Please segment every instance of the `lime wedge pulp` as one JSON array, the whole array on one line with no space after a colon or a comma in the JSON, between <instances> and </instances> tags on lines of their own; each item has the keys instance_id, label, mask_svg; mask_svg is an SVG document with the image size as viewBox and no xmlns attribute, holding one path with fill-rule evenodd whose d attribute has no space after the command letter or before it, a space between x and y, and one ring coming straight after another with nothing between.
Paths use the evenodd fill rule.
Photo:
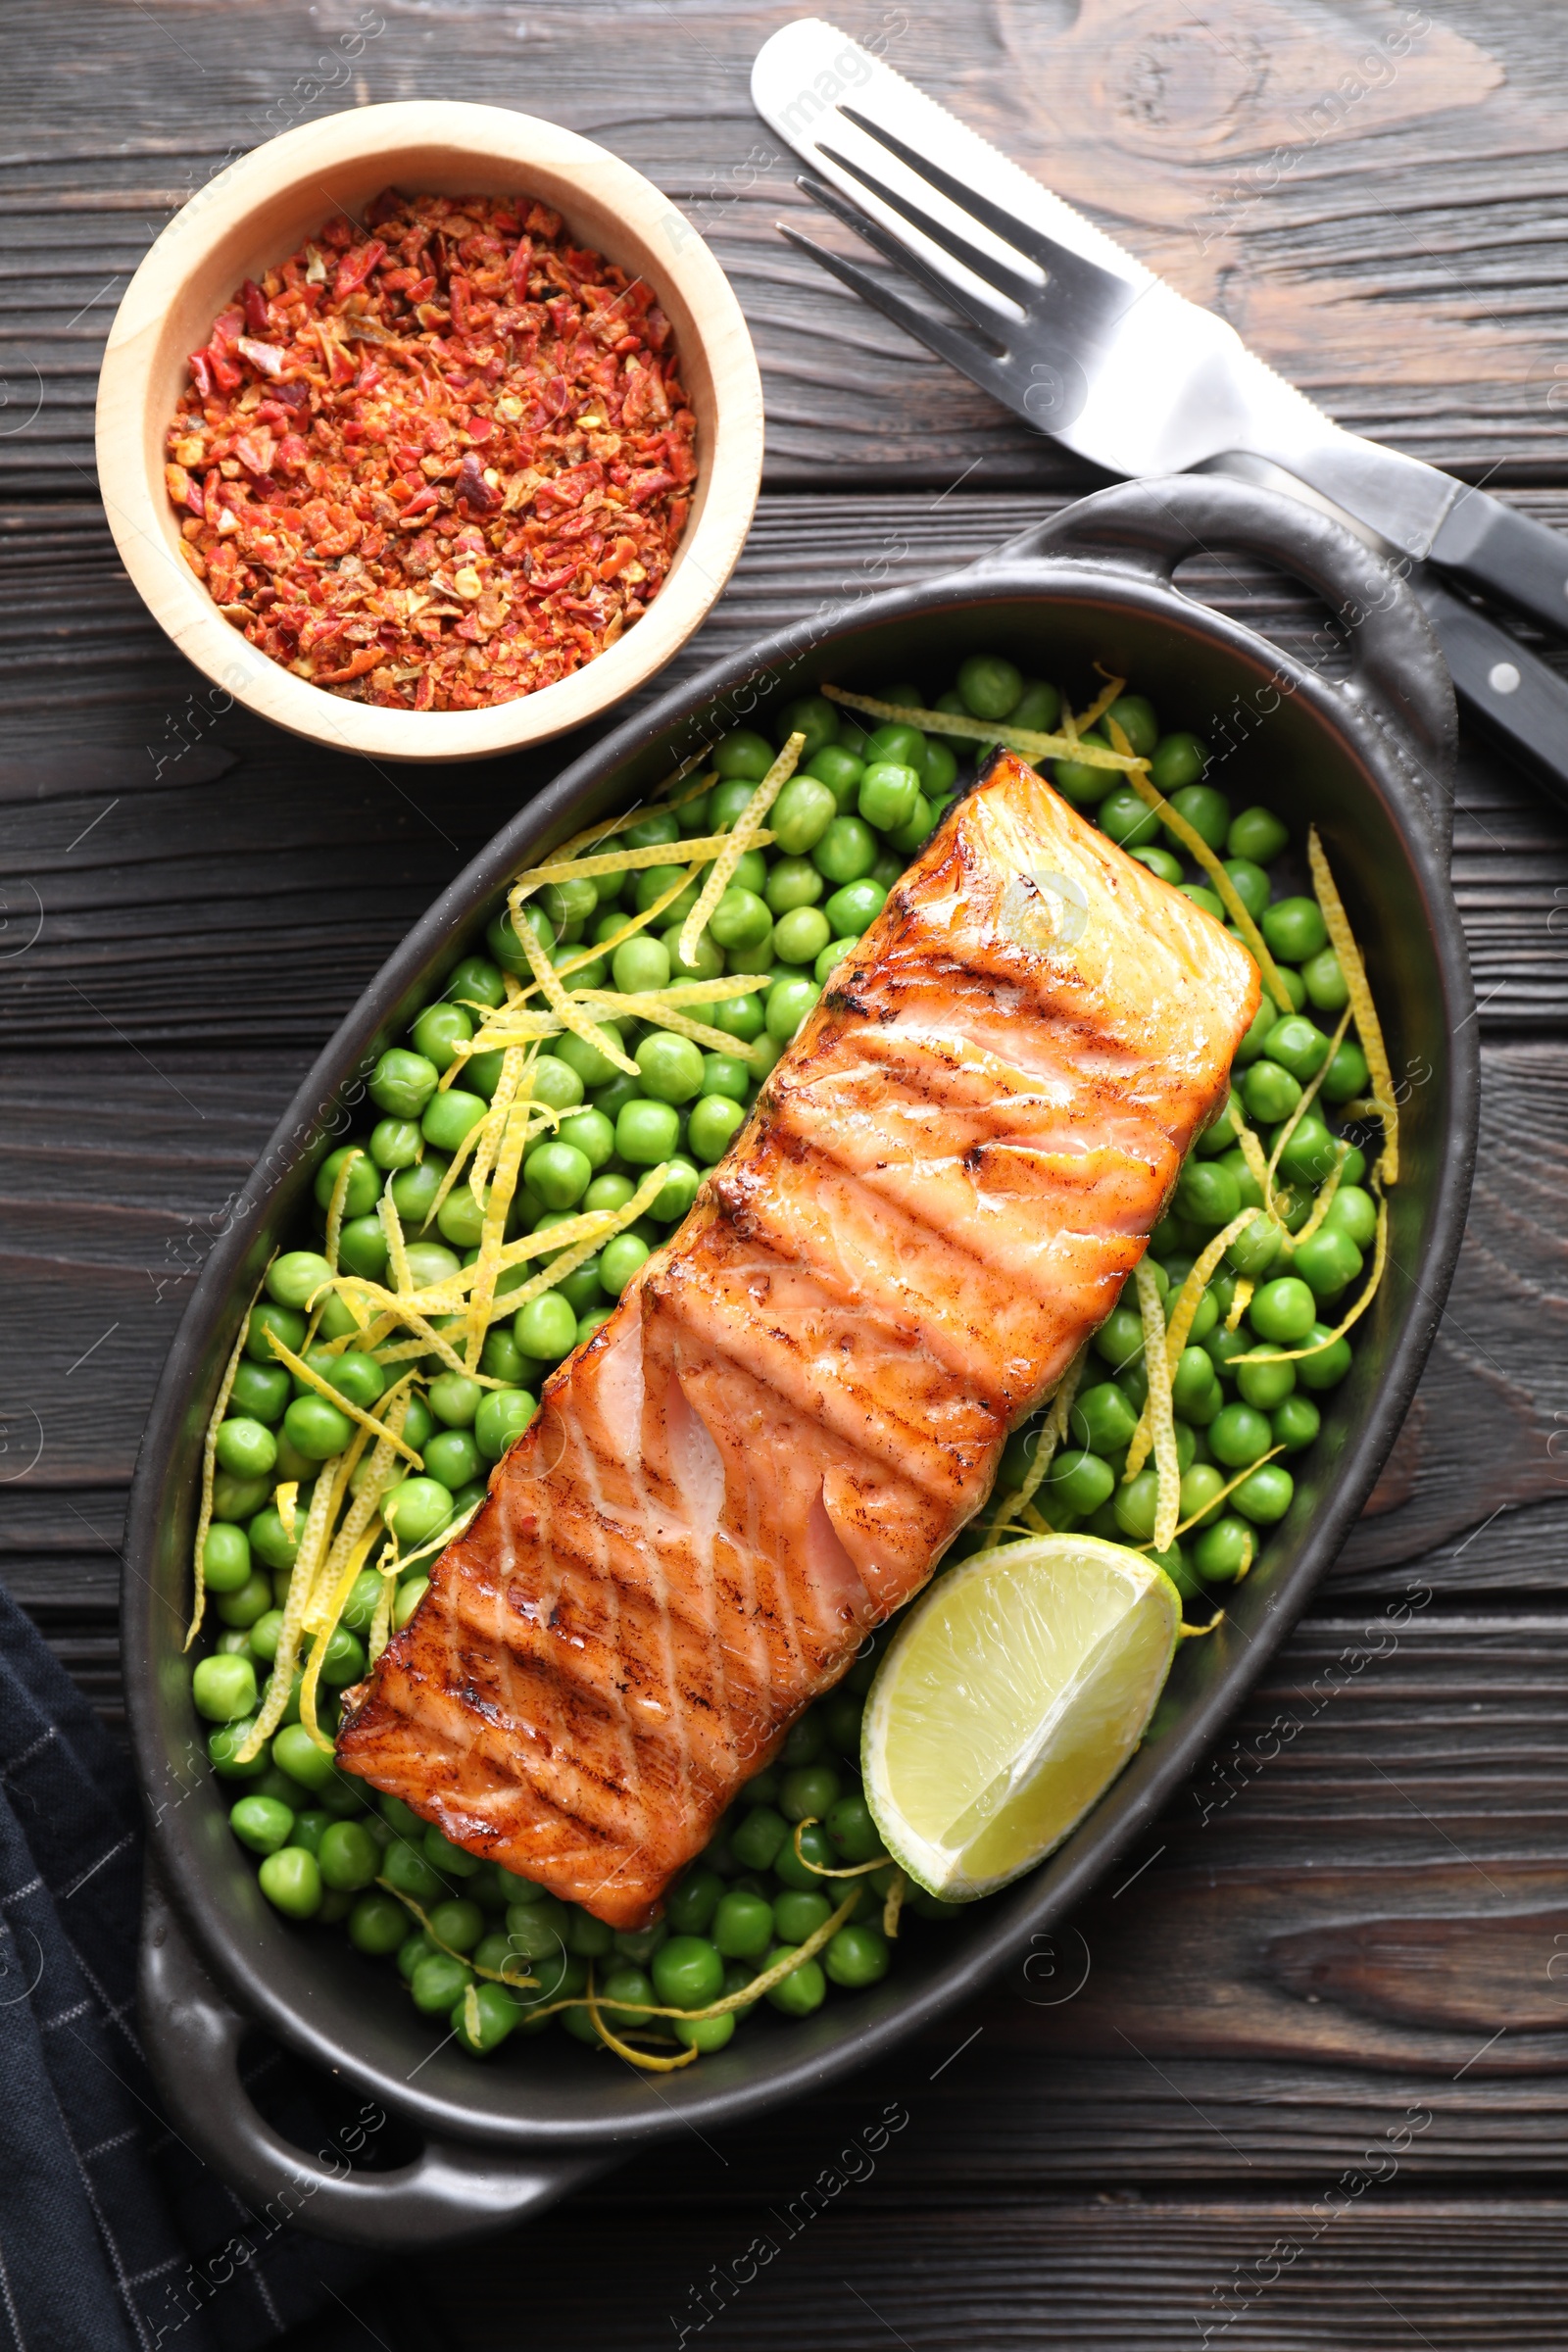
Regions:
<instances>
[{"instance_id":1,"label":"lime wedge pulp","mask_svg":"<svg viewBox=\"0 0 1568 2352\"><path fill-rule=\"evenodd\" d=\"M935 1581L909 1614L881 1663L864 1711L861 1759L866 1800L891 1855L922 1888L953 1901L987 1894L1032 1867L1063 1839L1122 1769L1143 1736L1174 1657L1182 1605L1175 1585L1153 1561L1088 1536L1057 1535L1014 1543L976 1555Z\"/></svg>"}]
</instances>

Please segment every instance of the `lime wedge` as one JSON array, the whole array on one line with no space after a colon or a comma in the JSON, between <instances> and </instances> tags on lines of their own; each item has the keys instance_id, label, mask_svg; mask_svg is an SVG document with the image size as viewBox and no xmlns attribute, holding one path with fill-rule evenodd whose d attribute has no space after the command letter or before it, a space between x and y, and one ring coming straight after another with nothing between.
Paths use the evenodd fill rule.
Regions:
<instances>
[{"instance_id":1,"label":"lime wedge","mask_svg":"<svg viewBox=\"0 0 1568 2352\"><path fill-rule=\"evenodd\" d=\"M1173 1658L1183 1603L1170 1578L1151 1559L1098 1539L1059 1535L1018 1542L976 1555L934 1583L904 1623L880 1666L864 1711L861 1759L866 1800L891 1856L926 1890L951 1900L979 1898L1030 1869L1063 1839L1122 1769L1144 1734Z\"/></svg>"}]
</instances>

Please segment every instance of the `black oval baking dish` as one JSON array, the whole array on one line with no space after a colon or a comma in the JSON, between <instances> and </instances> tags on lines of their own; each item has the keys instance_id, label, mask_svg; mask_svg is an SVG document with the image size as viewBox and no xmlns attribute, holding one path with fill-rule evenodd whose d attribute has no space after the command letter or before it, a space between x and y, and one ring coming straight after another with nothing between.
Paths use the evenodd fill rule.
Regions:
<instances>
[{"instance_id":1,"label":"black oval baking dish","mask_svg":"<svg viewBox=\"0 0 1568 2352\"><path fill-rule=\"evenodd\" d=\"M283 2194L307 2229L391 2247L474 2233L526 2214L643 2139L727 2125L863 2064L968 1996L1043 1929L1060 1921L1167 1802L1276 1649L1352 1524L1400 1426L1443 1308L1462 1230L1476 1144L1477 1057L1466 955L1446 873L1454 708L1442 660L1414 599L1341 529L1303 506L1222 478L1186 476L1102 492L968 570L878 596L779 633L628 720L532 801L443 894L364 994L294 1100L209 1259L160 1383L136 1471L122 1583L126 1686L154 1854L141 1980L144 2021L159 2081L181 2132L260 2204ZM374 1060L501 908L508 879L586 822L638 801L685 753L816 684L951 670L976 649L1011 651L1026 668L1088 684L1097 659L1214 744L1242 792L1318 825L1367 960L1396 1075L1407 1077L1388 1272L1315 1448L1300 1459L1295 1502L1214 1638L1183 1646L1151 1738L1083 1826L1042 1869L945 1930L909 1939L890 1980L797 2024L760 2013L727 2049L657 2084L560 2036L515 2043L485 2065L442 2046L394 1983L341 1943L289 1926L268 1906L227 1826L222 1787L209 1772L181 1648L203 1434L245 1303ZM401 2171L351 2174L289 2146L258 2113L238 2081L238 2047L253 2023L406 2120L426 2144ZM1172 586L1175 564L1215 546L1250 551L1316 589L1348 621L1349 678L1335 684Z\"/></svg>"}]
</instances>

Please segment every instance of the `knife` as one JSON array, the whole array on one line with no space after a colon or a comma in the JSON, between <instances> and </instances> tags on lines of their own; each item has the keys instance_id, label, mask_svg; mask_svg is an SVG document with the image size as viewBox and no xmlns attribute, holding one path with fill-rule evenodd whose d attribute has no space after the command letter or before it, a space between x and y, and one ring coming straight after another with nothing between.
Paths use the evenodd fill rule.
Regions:
<instances>
[{"instance_id":1,"label":"knife","mask_svg":"<svg viewBox=\"0 0 1568 2352\"><path fill-rule=\"evenodd\" d=\"M753 99L767 124L812 168L803 187L970 322L966 331L921 311L863 270L784 228L794 242L1034 425L1107 470L1137 476L1201 467L1268 474L1340 515L1412 579L1468 706L1559 797L1568 798L1568 683L1444 583L1431 565L1568 629L1568 539L1432 466L1346 431L1244 346L1228 323L1189 301L948 111L824 20L804 19L781 28L761 48L753 66Z\"/></svg>"}]
</instances>

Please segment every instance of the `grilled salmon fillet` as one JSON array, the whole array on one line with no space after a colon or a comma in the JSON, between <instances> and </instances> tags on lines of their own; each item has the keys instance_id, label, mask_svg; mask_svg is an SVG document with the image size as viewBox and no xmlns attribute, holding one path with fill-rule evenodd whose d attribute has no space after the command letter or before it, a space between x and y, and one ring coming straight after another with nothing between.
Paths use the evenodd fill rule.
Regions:
<instances>
[{"instance_id":1,"label":"grilled salmon fillet","mask_svg":"<svg viewBox=\"0 0 1568 2352\"><path fill-rule=\"evenodd\" d=\"M766 1083L753 1118L671 1242L651 1256L604 1328L546 1383L538 1416L495 1471L486 1504L435 1566L428 1594L356 1694L337 1746L341 1765L404 1800L452 1838L623 1928L641 1924L799 1713L847 1670L866 1633L910 1596L989 1494L1006 1435L1038 1406L1115 1301L1174 1186L1185 1152L1224 1101L1233 1054L1259 1003L1256 966L1217 922L1089 825L1030 767L1004 754L908 870Z\"/></svg>"}]
</instances>

